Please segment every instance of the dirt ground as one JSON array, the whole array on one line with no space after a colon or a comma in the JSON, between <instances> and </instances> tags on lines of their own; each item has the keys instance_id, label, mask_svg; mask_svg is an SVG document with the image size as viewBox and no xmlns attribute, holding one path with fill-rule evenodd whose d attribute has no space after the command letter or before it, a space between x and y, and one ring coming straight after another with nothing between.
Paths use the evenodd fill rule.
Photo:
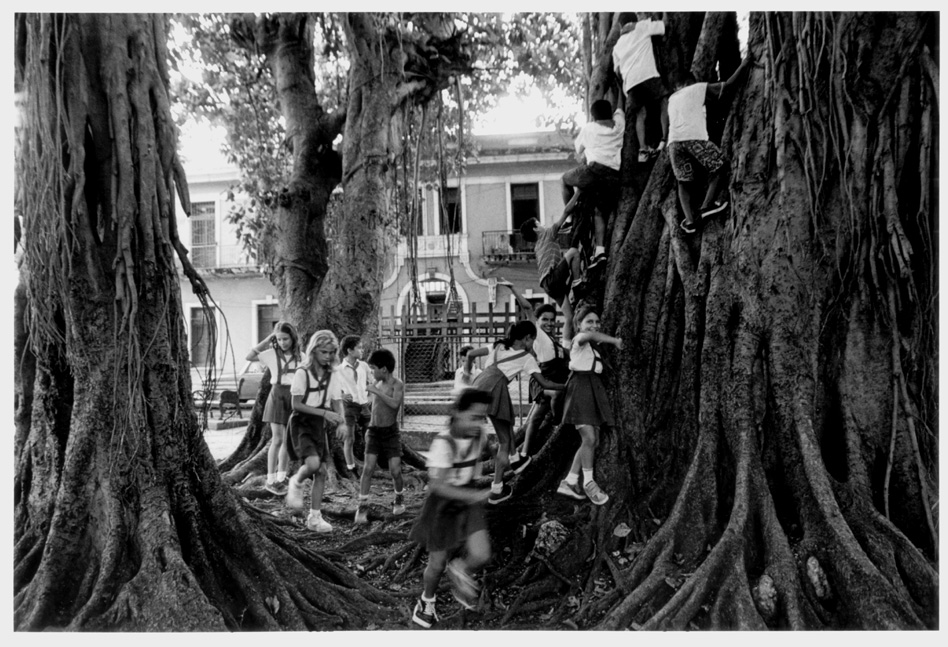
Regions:
<instances>
[{"instance_id":1,"label":"dirt ground","mask_svg":"<svg viewBox=\"0 0 948 647\"><path fill-rule=\"evenodd\" d=\"M398 612L401 620L371 624L360 629L371 630L422 629L411 622L411 612L421 589L421 579L427 556L417 544L408 540L407 536L426 496L425 472L403 466L404 489L406 512L396 517L392 513L393 485L388 471L377 471L372 481L368 524L357 525L353 522L359 482L351 479L332 478L328 481L322 507L324 518L333 525L332 533L320 534L305 528L306 512L295 513L285 508L283 499L263 491L263 477L254 477L237 487L238 492L256 508L285 522L283 527L301 542L400 601ZM492 539L492 560L481 576L509 567L515 575L511 584L483 595L476 611L465 610L454 600L446 576L442 579L437 600L440 629L568 630L577 628L563 611L575 610L583 600L607 594L614 586L608 575L581 594L583 582L578 579L572 586L562 586L562 595L556 602L520 612L507 618L510 607L524 591L524 586L517 584L516 577L532 563L522 552L514 557L511 547L499 545ZM551 500L550 516L569 516L581 511L579 506L560 496ZM529 524L525 524L521 532L527 536ZM310 502L307 494L306 510Z\"/></svg>"}]
</instances>

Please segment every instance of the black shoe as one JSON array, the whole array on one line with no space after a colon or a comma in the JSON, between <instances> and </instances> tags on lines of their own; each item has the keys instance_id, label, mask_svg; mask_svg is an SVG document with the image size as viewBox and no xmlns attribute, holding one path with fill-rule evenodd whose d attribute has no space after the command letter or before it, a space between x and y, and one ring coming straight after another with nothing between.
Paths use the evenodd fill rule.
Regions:
<instances>
[{"instance_id":1,"label":"black shoe","mask_svg":"<svg viewBox=\"0 0 948 647\"><path fill-rule=\"evenodd\" d=\"M595 270L599 266L607 261L607 257L604 253L600 253L593 258L590 263L587 267L587 272Z\"/></svg>"},{"instance_id":2,"label":"black shoe","mask_svg":"<svg viewBox=\"0 0 948 647\"><path fill-rule=\"evenodd\" d=\"M702 209L701 212L701 218L704 219L716 214L726 209L728 205L728 200L716 200L709 205L709 206Z\"/></svg>"},{"instance_id":3,"label":"black shoe","mask_svg":"<svg viewBox=\"0 0 948 647\"><path fill-rule=\"evenodd\" d=\"M501 492L497 493L492 491L491 492L488 498L488 503L493 504L498 504L512 497L512 489L508 484L503 484Z\"/></svg>"},{"instance_id":4,"label":"black shoe","mask_svg":"<svg viewBox=\"0 0 948 647\"><path fill-rule=\"evenodd\" d=\"M519 474L528 466L532 459L530 456L525 456L521 455L516 461L510 463L509 467L515 474Z\"/></svg>"},{"instance_id":5,"label":"black shoe","mask_svg":"<svg viewBox=\"0 0 948 647\"><path fill-rule=\"evenodd\" d=\"M434 601L427 602L419 598L415 606L412 617L413 622L426 629L430 628L439 621Z\"/></svg>"}]
</instances>

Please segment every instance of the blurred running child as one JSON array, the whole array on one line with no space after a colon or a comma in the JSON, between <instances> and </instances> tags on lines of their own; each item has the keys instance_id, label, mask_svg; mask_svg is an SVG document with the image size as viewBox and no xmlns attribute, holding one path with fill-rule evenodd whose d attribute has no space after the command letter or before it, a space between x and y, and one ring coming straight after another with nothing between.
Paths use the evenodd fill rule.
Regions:
<instances>
[{"instance_id":1,"label":"blurred running child","mask_svg":"<svg viewBox=\"0 0 948 647\"><path fill-rule=\"evenodd\" d=\"M492 394L488 414L498 438L499 446L494 460L495 468L494 478L488 502L496 505L512 496L512 488L503 482L503 472L508 465L517 475L530 463L530 456L522 456L515 450L511 453L513 436L512 429L514 414L508 387L509 382L521 373L532 375L543 389L558 390L564 389L563 384L551 382L544 377L531 351L537 334L536 325L529 321L524 320L511 325L507 338L502 340L493 348L482 347L469 352L469 356L487 356L487 368L475 379L473 387Z\"/></svg>"},{"instance_id":2,"label":"blurred running child","mask_svg":"<svg viewBox=\"0 0 948 647\"><path fill-rule=\"evenodd\" d=\"M571 340L569 369L570 373L566 388L563 422L575 425L581 436L581 445L574 456L569 472L564 480L558 486L557 493L581 500L587 498L595 505L602 505L610 499L595 482L593 468L596 449L599 443L599 429L602 424L614 425L614 419L606 391L601 379L603 360L595 345L604 343L613 345L618 349L622 349L622 340L599 332L600 320L598 314L592 307L584 305L577 310L574 326L580 331ZM583 486L579 485L580 468L582 468Z\"/></svg>"},{"instance_id":3,"label":"blurred running child","mask_svg":"<svg viewBox=\"0 0 948 647\"><path fill-rule=\"evenodd\" d=\"M295 372L301 361L298 334L294 326L284 321L278 321L269 335L245 356L248 361L258 360L270 371L272 387L263 411L263 421L270 424L271 438L267 459L267 477L265 489L273 494L283 496L286 492L287 471L289 462L286 440L286 427L292 408L290 389Z\"/></svg>"},{"instance_id":4,"label":"blurred running child","mask_svg":"<svg viewBox=\"0 0 948 647\"><path fill-rule=\"evenodd\" d=\"M484 517L483 502L487 499L488 491L473 489L473 482L481 473L480 455L487 441L485 423L491 395L470 387L461 392L456 400L447 430L438 434L432 442L427 456L428 494L421 511L410 532L409 538L424 546L428 553L428 561L423 576L423 591L414 608L412 622L429 629L439 620L436 609L436 594L442 574L447 570L455 598L466 608L475 608L478 595L478 587L472 574L490 560L490 542ZM466 557L447 562L450 555L462 546L466 546Z\"/></svg>"},{"instance_id":5,"label":"blurred running child","mask_svg":"<svg viewBox=\"0 0 948 647\"><path fill-rule=\"evenodd\" d=\"M300 510L304 505L303 482L314 476L311 500L311 508L306 523L307 527L323 533L332 531L332 526L322 518L320 510L326 475L325 461L330 460L327 433L335 428L338 437L344 437L347 432L343 406L342 380L332 371L338 348L337 339L331 331L321 330L314 333L308 344L301 368L296 372L291 388L293 412L288 423L290 457L302 461L300 468L289 480L286 502L288 508Z\"/></svg>"},{"instance_id":6,"label":"blurred running child","mask_svg":"<svg viewBox=\"0 0 948 647\"><path fill-rule=\"evenodd\" d=\"M398 411L404 401L404 383L393 375L396 361L392 352L386 349L378 349L370 355L368 363L372 371L374 383L369 385L367 389L371 400L371 419L365 434L365 463L361 476L359 501L354 520L356 524L368 523L367 504L369 496L371 478L376 468L379 455L387 460L394 487L394 498L392 513L397 516L405 512L401 467L401 442L397 420Z\"/></svg>"},{"instance_id":7,"label":"blurred running child","mask_svg":"<svg viewBox=\"0 0 948 647\"><path fill-rule=\"evenodd\" d=\"M343 378L344 406L348 434L343 440L343 451L348 469L354 476L358 476L359 463L353 449L356 433L364 433L370 422L370 407L367 388L371 371L368 364L362 360L364 347L360 337L356 335L347 335L342 338L340 353L341 361L334 369Z\"/></svg>"}]
</instances>

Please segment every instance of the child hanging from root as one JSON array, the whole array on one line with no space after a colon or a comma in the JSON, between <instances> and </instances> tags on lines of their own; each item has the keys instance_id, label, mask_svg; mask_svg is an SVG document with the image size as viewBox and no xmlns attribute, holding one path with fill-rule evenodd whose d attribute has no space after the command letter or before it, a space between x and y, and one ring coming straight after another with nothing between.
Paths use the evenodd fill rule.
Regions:
<instances>
[{"instance_id":1,"label":"child hanging from root","mask_svg":"<svg viewBox=\"0 0 948 647\"><path fill-rule=\"evenodd\" d=\"M272 387L266 402L263 414L263 421L270 424L271 438L267 459L268 468L265 489L273 494L283 496L288 488L286 484L289 459L286 440L286 426L292 411L292 404L290 390L294 375L301 362L298 334L294 326L284 321L278 321L270 335L249 351L246 357L248 361L259 360L271 373Z\"/></svg>"},{"instance_id":2,"label":"child hanging from root","mask_svg":"<svg viewBox=\"0 0 948 647\"><path fill-rule=\"evenodd\" d=\"M543 389L562 390L564 385L546 379L531 352L537 333L536 325L525 319L510 326L507 338L501 340L494 349L483 347L469 351L468 356L487 356L486 367L473 383L473 387L491 393L491 402L488 414L497 435L499 445L495 461L495 473L488 502L494 505L506 500L512 495L512 488L503 482L503 472L508 465L518 475L531 461L530 456L521 456L515 449L511 455L513 436L512 430L514 415L508 388L509 381L522 372L531 375Z\"/></svg>"},{"instance_id":3,"label":"child hanging from root","mask_svg":"<svg viewBox=\"0 0 948 647\"><path fill-rule=\"evenodd\" d=\"M286 507L300 511L304 506L303 482L313 477L311 508L306 523L307 527L321 533L331 532L332 526L321 516L321 504L326 475L325 461L330 459L327 432L335 428L338 439L343 439L347 433L343 405L343 393L340 379L332 370L339 342L331 331L321 330L314 333L308 344L301 368L296 372L291 388L293 412L289 420L290 457L301 461L300 469L290 478L286 498Z\"/></svg>"},{"instance_id":4,"label":"child hanging from root","mask_svg":"<svg viewBox=\"0 0 948 647\"><path fill-rule=\"evenodd\" d=\"M437 623L436 594L442 574L447 570L455 598L466 608L475 608L479 590L472 574L490 560L490 545L483 508L489 492L474 489L472 485L481 472L480 456L487 439L484 425L491 400L490 394L473 388L463 390L457 397L447 430L438 434L431 444L427 460L429 488L427 497L408 537L428 549L428 561L423 576L423 591L414 608L411 621L427 629ZM466 557L448 562L449 554L462 546L466 546Z\"/></svg>"},{"instance_id":5,"label":"child hanging from root","mask_svg":"<svg viewBox=\"0 0 948 647\"><path fill-rule=\"evenodd\" d=\"M604 343L613 345L618 349L622 349L622 340L599 332L600 319L598 313L590 306L584 305L577 309L574 324L577 334L572 338L569 367L571 376L567 379L563 423L575 425L581 437L581 445L574 456L569 472L564 480L558 486L557 493L580 500L587 498L595 505L604 505L609 498L594 480L593 469L596 449L599 443L599 429L602 424L614 425L614 418L602 380L603 360L595 345ZM579 485L580 468L582 469L583 487Z\"/></svg>"},{"instance_id":6,"label":"child hanging from root","mask_svg":"<svg viewBox=\"0 0 948 647\"><path fill-rule=\"evenodd\" d=\"M371 400L371 414L368 428L365 433L365 460L360 482L360 491L358 505L354 518L356 524L368 523L368 503L371 479L380 455L386 460L393 480L394 494L392 514L397 516L405 512L401 466L401 455L402 451L397 416L404 399L404 383L393 375L396 361L392 352L386 349L379 349L372 352L368 362L374 382L368 386L367 391Z\"/></svg>"}]
</instances>

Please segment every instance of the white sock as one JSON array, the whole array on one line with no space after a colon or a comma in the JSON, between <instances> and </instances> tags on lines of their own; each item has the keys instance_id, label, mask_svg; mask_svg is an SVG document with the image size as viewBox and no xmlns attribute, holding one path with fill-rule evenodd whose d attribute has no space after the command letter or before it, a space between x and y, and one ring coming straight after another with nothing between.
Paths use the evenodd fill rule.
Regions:
<instances>
[{"instance_id":1,"label":"white sock","mask_svg":"<svg viewBox=\"0 0 948 647\"><path fill-rule=\"evenodd\" d=\"M605 249L604 246L596 246L595 249L594 256L598 256L605 253Z\"/></svg>"},{"instance_id":2,"label":"white sock","mask_svg":"<svg viewBox=\"0 0 948 647\"><path fill-rule=\"evenodd\" d=\"M579 475L578 473L574 473L570 472L572 473L568 473L565 480L568 485L574 485L578 483Z\"/></svg>"},{"instance_id":3,"label":"white sock","mask_svg":"<svg viewBox=\"0 0 948 647\"><path fill-rule=\"evenodd\" d=\"M268 473L267 476L266 483L269 484L273 484L276 480L276 474L274 473Z\"/></svg>"},{"instance_id":4,"label":"white sock","mask_svg":"<svg viewBox=\"0 0 948 647\"><path fill-rule=\"evenodd\" d=\"M351 471L355 469L354 468L357 466L354 464L347 464L347 468Z\"/></svg>"},{"instance_id":5,"label":"white sock","mask_svg":"<svg viewBox=\"0 0 948 647\"><path fill-rule=\"evenodd\" d=\"M322 511L318 510L311 509L309 513L309 518L314 518L321 517L321 512Z\"/></svg>"},{"instance_id":6,"label":"white sock","mask_svg":"<svg viewBox=\"0 0 948 647\"><path fill-rule=\"evenodd\" d=\"M360 503L366 501L370 498L370 495L366 494L364 495L359 493L358 498Z\"/></svg>"},{"instance_id":7,"label":"white sock","mask_svg":"<svg viewBox=\"0 0 948 647\"><path fill-rule=\"evenodd\" d=\"M282 482L286 480L287 476L287 472L285 471L277 471L276 474L276 479L275 477L276 482Z\"/></svg>"},{"instance_id":8,"label":"white sock","mask_svg":"<svg viewBox=\"0 0 948 647\"><path fill-rule=\"evenodd\" d=\"M403 492L403 490L394 490L394 493L397 495L401 495Z\"/></svg>"},{"instance_id":9,"label":"white sock","mask_svg":"<svg viewBox=\"0 0 948 647\"><path fill-rule=\"evenodd\" d=\"M503 486L503 482L499 482L501 483L492 483L491 486L491 492L495 493L499 493L502 492Z\"/></svg>"},{"instance_id":10,"label":"white sock","mask_svg":"<svg viewBox=\"0 0 948 647\"><path fill-rule=\"evenodd\" d=\"M430 599L426 597L424 593L421 594L421 599L423 602L430 603L434 603L436 602L437 596L436 595Z\"/></svg>"},{"instance_id":11,"label":"white sock","mask_svg":"<svg viewBox=\"0 0 948 647\"><path fill-rule=\"evenodd\" d=\"M594 480L593 475L593 469L585 469L585 468L581 471L583 472L584 484L588 484Z\"/></svg>"},{"instance_id":12,"label":"white sock","mask_svg":"<svg viewBox=\"0 0 948 647\"><path fill-rule=\"evenodd\" d=\"M515 451L514 453L509 455L509 462L513 463L514 462L520 459L520 455L519 451Z\"/></svg>"}]
</instances>

